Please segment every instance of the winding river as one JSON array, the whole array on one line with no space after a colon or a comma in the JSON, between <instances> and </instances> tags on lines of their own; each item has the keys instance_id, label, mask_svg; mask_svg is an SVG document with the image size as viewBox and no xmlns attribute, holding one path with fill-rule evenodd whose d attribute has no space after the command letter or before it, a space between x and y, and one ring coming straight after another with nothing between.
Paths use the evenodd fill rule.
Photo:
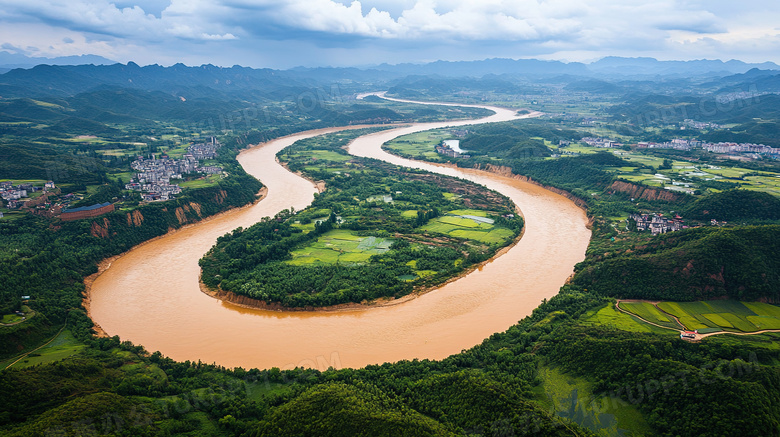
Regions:
<instances>
[{"instance_id":1,"label":"winding river","mask_svg":"<svg viewBox=\"0 0 780 437\"><path fill-rule=\"evenodd\" d=\"M189 360L248 368L336 367L356 367L413 358L440 359L475 345L493 333L503 331L527 315L544 299L554 296L584 255L590 236L585 213L566 198L529 183L484 172L409 161L383 152L380 145L394 137L426 129L516 119L515 111L487 106L496 114L479 120L415 124L363 136L351 143L350 153L472 180L508 195L520 208L527 224L522 240L504 254L462 278L423 295L395 305L326 312L288 312L244 308L212 298L200 291L198 259L214 244L216 238L240 226L246 227L285 208L302 209L312 201L315 190L313 184L287 171L276 162L274 154L298 140L346 128L309 131L265 143L240 153L240 164L269 188L266 198L250 207L230 211L138 246L118 258L93 282L89 296L91 317L104 331L181 361Z\"/></svg>"}]
</instances>

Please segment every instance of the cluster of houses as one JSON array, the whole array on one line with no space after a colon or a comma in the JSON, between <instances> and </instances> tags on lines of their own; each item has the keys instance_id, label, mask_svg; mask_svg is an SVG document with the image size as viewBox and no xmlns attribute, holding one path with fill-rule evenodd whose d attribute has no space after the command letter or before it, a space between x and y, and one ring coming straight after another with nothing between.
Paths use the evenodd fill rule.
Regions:
<instances>
[{"instance_id":1,"label":"cluster of houses","mask_svg":"<svg viewBox=\"0 0 780 437\"><path fill-rule=\"evenodd\" d=\"M192 155L196 160L200 161L204 160L213 159L217 156L217 150L220 146L220 144L215 137L210 137L209 141L203 143L193 144L188 147L188 154Z\"/></svg>"},{"instance_id":2,"label":"cluster of houses","mask_svg":"<svg viewBox=\"0 0 780 437\"><path fill-rule=\"evenodd\" d=\"M163 156L159 159L153 154L151 159L146 159L140 156L131 163L131 167L136 173L131 182L125 185L125 189L142 192L143 201L163 201L171 199L182 191L179 185L171 182L172 179L183 179L182 175L195 173L206 174L220 174L224 170L218 166L200 166L199 161L215 158L220 145L213 136L209 142L190 145L187 152L182 159L174 159Z\"/></svg>"},{"instance_id":3,"label":"cluster of houses","mask_svg":"<svg viewBox=\"0 0 780 437\"><path fill-rule=\"evenodd\" d=\"M43 186L35 186L31 183L23 183L15 185L10 181L4 181L0 183L0 198L2 198L7 208L12 209L16 209L24 207L28 207L37 206L47 200L46 192L58 191L53 181L46 182ZM37 199L31 199L30 195L39 191L44 191L44 194Z\"/></svg>"},{"instance_id":4,"label":"cluster of houses","mask_svg":"<svg viewBox=\"0 0 780 437\"><path fill-rule=\"evenodd\" d=\"M678 215L671 219L660 214L631 214L626 222L633 220L636 224L637 231L645 231L649 230L653 236L660 234L677 231L688 227L684 225L682 218ZM626 228L629 229L628 223Z\"/></svg>"},{"instance_id":5,"label":"cluster of houses","mask_svg":"<svg viewBox=\"0 0 780 437\"><path fill-rule=\"evenodd\" d=\"M687 127L691 127L697 129L720 129L724 126L714 123L706 122L701 122L690 119L684 119L683 126Z\"/></svg>"},{"instance_id":6,"label":"cluster of houses","mask_svg":"<svg viewBox=\"0 0 780 437\"><path fill-rule=\"evenodd\" d=\"M685 151L689 151L697 148L705 150L710 152L722 154L735 153L745 153L759 155L767 155L780 160L780 148L775 148L761 144L724 142L714 143L703 142L695 139L679 139L663 142L637 142L636 148L661 149L671 149ZM580 140L586 144L595 147L613 148L622 146L624 144L608 138L586 137Z\"/></svg>"},{"instance_id":7,"label":"cluster of houses","mask_svg":"<svg viewBox=\"0 0 780 437\"><path fill-rule=\"evenodd\" d=\"M458 158L468 158L471 156L462 152L464 152L459 146L460 140L444 140L439 144L435 147L435 151L439 154L449 157Z\"/></svg>"},{"instance_id":8,"label":"cluster of houses","mask_svg":"<svg viewBox=\"0 0 780 437\"><path fill-rule=\"evenodd\" d=\"M598 137L585 137L580 140L586 144L593 147L602 147L606 148L619 147L624 144L611 139Z\"/></svg>"}]
</instances>

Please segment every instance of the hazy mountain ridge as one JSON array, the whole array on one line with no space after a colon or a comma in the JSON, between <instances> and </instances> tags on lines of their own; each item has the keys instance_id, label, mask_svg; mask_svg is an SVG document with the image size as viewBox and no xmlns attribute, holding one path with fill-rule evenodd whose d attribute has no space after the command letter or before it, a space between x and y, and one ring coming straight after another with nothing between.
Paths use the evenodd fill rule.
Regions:
<instances>
[{"instance_id":1,"label":"hazy mountain ridge","mask_svg":"<svg viewBox=\"0 0 780 437\"><path fill-rule=\"evenodd\" d=\"M369 83L383 83L390 86L430 80L429 86L451 88L466 85L452 80L456 78L479 79L468 84L479 88L497 86L506 89L514 87L519 80L546 81L556 80L564 83L581 82L574 87L597 92L621 92L629 84L614 86L609 81L678 81L681 87L689 86L689 78L709 79L705 85L716 88L739 87L742 82L761 83L769 90L778 89L776 73L780 73L780 66L771 62L752 64L734 60L660 61L650 58L626 58L608 57L590 64L530 59L488 59L480 61L438 61L426 64L384 64L370 68L298 68L287 70L259 69L239 66L221 67L212 65L188 66L181 64L166 67L154 64L142 67L135 63L103 65L38 65L32 68L16 68L0 75L0 97L66 97L93 90L101 86L108 86L157 91L184 97L207 96L213 93L256 92L274 98L294 96L314 87L325 85L346 87L346 92L356 92ZM63 63L73 60L67 57ZM84 61L93 59L87 56Z\"/></svg>"}]
</instances>

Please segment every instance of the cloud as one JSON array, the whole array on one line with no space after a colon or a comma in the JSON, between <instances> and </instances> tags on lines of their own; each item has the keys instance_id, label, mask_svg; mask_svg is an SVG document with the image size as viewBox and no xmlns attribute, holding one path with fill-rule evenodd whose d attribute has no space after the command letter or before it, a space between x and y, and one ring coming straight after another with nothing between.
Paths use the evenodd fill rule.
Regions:
<instances>
[{"instance_id":1,"label":"cloud","mask_svg":"<svg viewBox=\"0 0 780 437\"><path fill-rule=\"evenodd\" d=\"M36 40L34 45L52 50L101 48L103 56L133 52L129 49L144 48L136 56L164 59L189 56L225 58L232 56L234 63L245 63L247 59L268 59L271 54L297 60L299 64L332 59L349 59L348 51L361 54L353 64L384 56L391 62L416 61L447 55L454 58L553 56L557 53L633 53L637 55L667 52L690 56L697 46L710 53L717 42L738 54L737 43L728 42L734 29L776 27L779 19L772 0L747 0L739 5L701 0L601 0L595 3L575 0L166 0L0 0L0 36L11 35L1 41L25 48L25 39ZM39 36L25 30L18 36L1 30L16 24L49 29ZM744 36L740 40L758 47L776 47ZM43 41L45 34L57 39ZM775 59L776 55L767 52L766 57ZM71 38L75 43L68 43L62 38Z\"/></svg>"}]
</instances>

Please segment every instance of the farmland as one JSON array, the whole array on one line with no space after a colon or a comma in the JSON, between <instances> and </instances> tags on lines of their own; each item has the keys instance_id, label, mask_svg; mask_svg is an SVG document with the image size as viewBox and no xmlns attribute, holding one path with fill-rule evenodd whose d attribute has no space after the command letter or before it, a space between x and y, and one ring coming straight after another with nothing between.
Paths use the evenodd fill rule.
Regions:
<instances>
[{"instance_id":1,"label":"farmland","mask_svg":"<svg viewBox=\"0 0 780 437\"><path fill-rule=\"evenodd\" d=\"M338 229L327 232L309 245L291 252L292 260L287 261L288 264L295 265L330 264L347 264L366 263L372 256L387 252L393 240L370 236L364 237L358 236L352 231Z\"/></svg>"},{"instance_id":2,"label":"farmland","mask_svg":"<svg viewBox=\"0 0 780 437\"><path fill-rule=\"evenodd\" d=\"M429 223L421 228L422 231L438 233L447 235L451 237L473 240L488 244L501 244L506 242L514 237L514 233L510 230L505 228L496 227L493 220L486 218L483 211L473 210L454 210L440 217L435 218L429 221Z\"/></svg>"},{"instance_id":3,"label":"farmland","mask_svg":"<svg viewBox=\"0 0 780 437\"><path fill-rule=\"evenodd\" d=\"M680 329L681 327L673 318L661 311L654 305L648 302L625 302L620 305L622 309L634 314L645 320L667 327L675 329Z\"/></svg>"},{"instance_id":4,"label":"farmland","mask_svg":"<svg viewBox=\"0 0 780 437\"><path fill-rule=\"evenodd\" d=\"M395 154L409 158L438 162L445 161L445 159L435 152L434 147L443 140L454 138L446 129L436 129L402 136L388 142L383 145L383 149Z\"/></svg>"},{"instance_id":5,"label":"farmland","mask_svg":"<svg viewBox=\"0 0 780 437\"><path fill-rule=\"evenodd\" d=\"M580 323L586 326L603 326L624 331L642 333L668 334L673 332L671 330L665 329L642 322L641 320L626 313L618 311L615 306L610 304L603 307L597 310L591 311L580 319ZM673 335L678 335L674 332Z\"/></svg>"},{"instance_id":6,"label":"farmland","mask_svg":"<svg viewBox=\"0 0 780 437\"><path fill-rule=\"evenodd\" d=\"M509 199L478 185L465 181L379 163L349 156L342 148L353 137L362 132L345 132L300 141L276 155L292 170L324 183L326 189L317 195L311 206L301 211L289 211L271 220L222 238L202 261L204 283L212 288L216 286L266 302L278 302L287 307L326 306L350 302L358 303L384 297L400 297L413 291L437 285L488 259L501 247L510 244L522 229L522 218L514 215L516 208Z\"/></svg>"},{"instance_id":7,"label":"farmland","mask_svg":"<svg viewBox=\"0 0 780 437\"><path fill-rule=\"evenodd\" d=\"M749 333L764 330L780 329L780 307L760 302L742 302L730 300L717 300L713 301L683 302L660 302L656 304L649 302L620 302L620 308L638 316L646 321L674 329L698 330L699 333L704 334L722 331L740 333ZM675 316L679 321L682 327L674 321Z\"/></svg>"}]
</instances>

